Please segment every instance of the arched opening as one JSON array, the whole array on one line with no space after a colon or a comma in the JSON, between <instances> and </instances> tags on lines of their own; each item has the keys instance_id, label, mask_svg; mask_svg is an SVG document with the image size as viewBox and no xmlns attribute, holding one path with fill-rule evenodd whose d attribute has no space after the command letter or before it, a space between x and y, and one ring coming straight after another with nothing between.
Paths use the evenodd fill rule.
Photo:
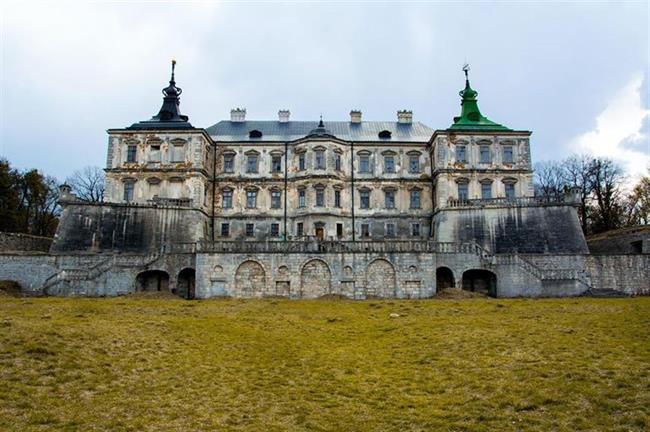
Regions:
<instances>
[{"instance_id":1,"label":"arched opening","mask_svg":"<svg viewBox=\"0 0 650 432\"><path fill-rule=\"evenodd\" d=\"M169 275L167 272L159 270L151 270L139 273L136 278L136 292L169 292Z\"/></svg>"},{"instance_id":2,"label":"arched opening","mask_svg":"<svg viewBox=\"0 0 650 432\"><path fill-rule=\"evenodd\" d=\"M439 267L436 271L436 290L439 291L449 288L454 288L455 284L454 276L452 270L447 267Z\"/></svg>"},{"instance_id":3,"label":"arched opening","mask_svg":"<svg viewBox=\"0 0 650 432\"><path fill-rule=\"evenodd\" d=\"M176 294L181 297L189 300L195 298L195 269L191 268L185 268L178 274Z\"/></svg>"},{"instance_id":4,"label":"arched opening","mask_svg":"<svg viewBox=\"0 0 650 432\"><path fill-rule=\"evenodd\" d=\"M497 279L495 274L487 270L471 269L464 272L462 278L462 289L483 294L493 297L497 297Z\"/></svg>"},{"instance_id":5,"label":"arched opening","mask_svg":"<svg viewBox=\"0 0 650 432\"><path fill-rule=\"evenodd\" d=\"M266 290L266 273L263 267L259 263L249 260L243 262L237 269L235 275L235 284L238 296L247 297L262 296Z\"/></svg>"},{"instance_id":6,"label":"arched opening","mask_svg":"<svg viewBox=\"0 0 650 432\"><path fill-rule=\"evenodd\" d=\"M301 286L300 297L305 298L316 298L331 293L331 272L327 264L323 261L319 259L314 259L307 262L303 267L301 273Z\"/></svg>"},{"instance_id":7,"label":"arched opening","mask_svg":"<svg viewBox=\"0 0 650 432\"><path fill-rule=\"evenodd\" d=\"M387 298L394 298L396 295L396 275L393 265L388 261L384 259L376 259L368 265L366 273L366 297L370 298L374 297Z\"/></svg>"}]
</instances>

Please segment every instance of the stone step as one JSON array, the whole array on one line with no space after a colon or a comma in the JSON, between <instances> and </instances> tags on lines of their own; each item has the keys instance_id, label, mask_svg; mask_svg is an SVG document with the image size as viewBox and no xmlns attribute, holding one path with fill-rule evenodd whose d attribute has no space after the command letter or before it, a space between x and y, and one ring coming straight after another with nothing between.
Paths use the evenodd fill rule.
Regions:
<instances>
[{"instance_id":1,"label":"stone step","mask_svg":"<svg viewBox=\"0 0 650 432\"><path fill-rule=\"evenodd\" d=\"M585 296L588 296L598 298L617 298L630 297L630 295L624 292L612 289L590 289L585 292Z\"/></svg>"}]
</instances>

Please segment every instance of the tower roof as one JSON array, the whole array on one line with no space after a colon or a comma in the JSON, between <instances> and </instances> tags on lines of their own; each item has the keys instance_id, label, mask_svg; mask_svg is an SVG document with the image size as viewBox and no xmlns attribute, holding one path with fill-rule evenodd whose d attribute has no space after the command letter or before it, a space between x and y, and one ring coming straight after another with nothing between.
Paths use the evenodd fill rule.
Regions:
<instances>
[{"instance_id":1,"label":"tower roof","mask_svg":"<svg viewBox=\"0 0 650 432\"><path fill-rule=\"evenodd\" d=\"M163 103L157 115L153 116L151 119L135 123L126 129L192 129L193 127L188 121L188 116L182 115L179 108L182 89L176 86L175 77L175 71L176 61L172 59L172 70L169 85L162 90L163 96Z\"/></svg>"},{"instance_id":2,"label":"tower roof","mask_svg":"<svg viewBox=\"0 0 650 432\"><path fill-rule=\"evenodd\" d=\"M461 130L494 131L509 131L510 129L500 124L494 122L482 115L479 109L477 101L478 92L471 88L468 77L469 65L465 65L463 68L466 78L465 88L459 92L461 99L461 115L454 118L454 123L448 128L451 130Z\"/></svg>"}]
</instances>

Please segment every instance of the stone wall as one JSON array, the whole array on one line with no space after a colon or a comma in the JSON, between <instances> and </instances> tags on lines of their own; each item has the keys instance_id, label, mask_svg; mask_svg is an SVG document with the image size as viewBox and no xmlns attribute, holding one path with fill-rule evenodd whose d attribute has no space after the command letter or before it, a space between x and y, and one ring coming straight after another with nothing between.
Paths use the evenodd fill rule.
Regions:
<instances>
[{"instance_id":1,"label":"stone wall","mask_svg":"<svg viewBox=\"0 0 650 432\"><path fill-rule=\"evenodd\" d=\"M57 258L51 255L35 254L0 254L0 280L10 280L18 282L23 290L37 294L41 293L41 289L47 279L57 273L58 269Z\"/></svg>"},{"instance_id":2,"label":"stone wall","mask_svg":"<svg viewBox=\"0 0 650 432\"><path fill-rule=\"evenodd\" d=\"M585 258L586 271L589 273L593 289L613 289L625 292L634 295L650 295L650 255L590 255Z\"/></svg>"},{"instance_id":3,"label":"stone wall","mask_svg":"<svg viewBox=\"0 0 650 432\"><path fill-rule=\"evenodd\" d=\"M16 252L23 251L44 252L48 252L50 248L53 239L48 237L42 237L19 233L0 232L0 252Z\"/></svg>"},{"instance_id":4,"label":"stone wall","mask_svg":"<svg viewBox=\"0 0 650 432\"><path fill-rule=\"evenodd\" d=\"M587 247L575 209L565 205L549 205L547 206L525 206L494 208L463 208L447 209L437 212L434 217L434 240L440 242L475 242L494 253L526 253L539 254L588 253Z\"/></svg>"}]
</instances>

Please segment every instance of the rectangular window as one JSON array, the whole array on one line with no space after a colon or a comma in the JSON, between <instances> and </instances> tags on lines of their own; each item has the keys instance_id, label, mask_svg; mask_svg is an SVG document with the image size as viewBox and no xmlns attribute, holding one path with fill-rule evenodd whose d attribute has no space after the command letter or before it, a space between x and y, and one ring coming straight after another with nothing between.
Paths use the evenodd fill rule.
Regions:
<instances>
[{"instance_id":1,"label":"rectangular window","mask_svg":"<svg viewBox=\"0 0 650 432\"><path fill-rule=\"evenodd\" d=\"M318 207L322 207L324 206L325 196L325 190L320 188L316 190L316 206Z\"/></svg>"},{"instance_id":2,"label":"rectangular window","mask_svg":"<svg viewBox=\"0 0 650 432\"><path fill-rule=\"evenodd\" d=\"M184 146L182 145L172 145L171 148L171 162L183 162L184 160Z\"/></svg>"},{"instance_id":3,"label":"rectangular window","mask_svg":"<svg viewBox=\"0 0 650 432\"><path fill-rule=\"evenodd\" d=\"M298 169L301 171L305 170L305 153L300 153L298 157L299 167Z\"/></svg>"},{"instance_id":4,"label":"rectangular window","mask_svg":"<svg viewBox=\"0 0 650 432\"><path fill-rule=\"evenodd\" d=\"M150 145L149 160L151 162L160 162L161 158L160 145L152 145L151 147Z\"/></svg>"},{"instance_id":5,"label":"rectangular window","mask_svg":"<svg viewBox=\"0 0 650 432\"><path fill-rule=\"evenodd\" d=\"M132 163L136 162L137 145L129 145L127 148L127 157L126 162L128 163Z\"/></svg>"},{"instance_id":6,"label":"rectangular window","mask_svg":"<svg viewBox=\"0 0 650 432\"><path fill-rule=\"evenodd\" d=\"M395 224L391 223L387 223L386 226L386 236L389 237L394 237L395 235Z\"/></svg>"},{"instance_id":7,"label":"rectangular window","mask_svg":"<svg viewBox=\"0 0 650 432\"><path fill-rule=\"evenodd\" d=\"M490 163L491 161L490 147L487 145L481 145L480 148L480 163L485 164Z\"/></svg>"},{"instance_id":8,"label":"rectangular window","mask_svg":"<svg viewBox=\"0 0 650 432\"><path fill-rule=\"evenodd\" d=\"M411 226L411 235L415 237L419 237L420 235L420 224L418 223L412 223Z\"/></svg>"},{"instance_id":9,"label":"rectangular window","mask_svg":"<svg viewBox=\"0 0 650 432\"><path fill-rule=\"evenodd\" d=\"M481 183L481 195L482 199L491 199L492 197L492 187L491 183Z\"/></svg>"},{"instance_id":10,"label":"rectangular window","mask_svg":"<svg viewBox=\"0 0 650 432\"><path fill-rule=\"evenodd\" d=\"M370 207L370 191L361 191L360 194L360 208L363 209L369 209Z\"/></svg>"},{"instance_id":11,"label":"rectangular window","mask_svg":"<svg viewBox=\"0 0 650 432\"><path fill-rule=\"evenodd\" d=\"M256 155L249 155L247 159L247 173L257 173L258 171L258 156Z\"/></svg>"},{"instance_id":12,"label":"rectangular window","mask_svg":"<svg viewBox=\"0 0 650 432\"><path fill-rule=\"evenodd\" d=\"M222 223L221 226L221 236L224 237L229 237L230 233L230 230L229 223Z\"/></svg>"},{"instance_id":13,"label":"rectangular window","mask_svg":"<svg viewBox=\"0 0 650 432\"><path fill-rule=\"evenodd\" d=\"M419 209L421 205L420 202L420 191L418 190L413 190L411 191L410 192L410 208L413 209Z\"/></svg>"},{"instance_id":14,"label":"rectangular window","mask_svg":"<svg viewBox=\"0 0 650 432\"><path fill-rule=\"evenodd\" d=\"M456 153L455 158L456 156L456 162L465 163L467 162L467 150L466 146L462 145L458 145L457 147L456 145Z\"/></svg>"},{"instance_id":15,"label":"rectangular window","mask_svg":"<svg viewBox=\"0 0 650 432\"><path fill-rule=\"evenodd\" d=\"M282 171L282 165L281 167L282 157L280 156L272 156L271 165L271 172L274 173L278 173Z\"/></svg>"},{"instance_id":16,"label":"rectangular window","mask_svg":"<svg viewBox=\"0 0 650 432\"><path fill-rule=\"evenodd\" d=\"M282 208L281 207L281 192L279 191L272 191L271 194L271 208L276 209Z\"/></svg>"},{"instance_id":17,"label":"rectangular window","mask_svg":"<svg viewBox=\"0 0 650 432\"><path fill-rule=\"evenodd\" d=\"M359 158L359 172L362 173L370 173L370 156L368 155L360 155Z\"/></svg>"},{"instance_id":18,"label":"rectangular window","mask_svg":"<svg viewBox=\"0 0 650 432\"><path fill-rule=\"evenodd\" d=\"M384 169L385 173L394 173L395 171L395 167L394 156L390 155L388 155L384 157Z\"/></svg>"},{"instance_id":19,"label":"rectangular window","mask_svg":"<svg viewBox=\"0 0 650 432\"><path fill-rule=\"evenodd\" d=\"M325 151L321 150L317 150L316 152L315 150L315 169L324 169L326 168L325 159Z\"/></svg>"},{"instance_id":20,"label":"rectangular window","mask_svg":"<svg viewBox=\"0 0 650 432\"><path fill-rule=\"evenodd\" d=\"M370 237L369 224L361 224L361 236L364 237Z\"/></svg>"},{"instance_id":21,"label":"rectangular window","mask_svg":"<svg viewBox=\"0 0 650 432\"><path fill-rule=\"evenodd\" d=\"M223 192L222 190L222 208L227 209L232 208L232 191L228 190L224 190Z\"/></svg>"},{"instance_id":22,"label":"rectangular window","mask_svg":"<svg viewBox=\"0 0 650 432\"><path fill-rule=\"evenodd\" d=\"M130 181L124 183L124 192L123 197L125 202L129 202L133 201L134 193L134 182Z\"/></svg>"},{"instance_id":23,"label":"rectangular window","mask_svg":"<svg viewBox=\"0 0 650 432\"><path fill-rule=\"evenodd\" d=\"M504 146L503 149L503 163L508 164L512 164L513 162L513 147L511 146Z\"/></svg>"},{"instance_id":24,"label":"rectangular window","mask_svg":"<svg viewBox=\"0 0 650 432\"><path fill-rule=\"evenodd\" d=\"M300 222L298 223L297 224L296 234L299 238L300 237L304 236L304 231L303 224L304 223Z\"/></svg>"},{"instance_id":25,"label":"rectangular window","mask_svg":"<svg viewBox=\"0 0 650 432\"><path fill-rule=\"evenodd\" d=\"M514 183L506 183L505 186L505 190L506 198L510 200L514 199L515 197L515 187Z\"/></svg>"},{"instance_id":26,"label":"rectangular window","mask_svg":"<svg viewBox=\"0 0 650 432\"><path fill-rule=\"evenodd\" d=\"M298 207L300 208L304 208L306 205L306 191L304 190L299 190L298 193L299 198Z\"/></svg>"},{"instance_id":27,"label":"rectangular window","mask_svg":"<svg viewBox=\"0 0 650 432\"><path fill-rule=\"evenodd\" d=\"M254 224L252 223L247 223L245 226L245 233L247 237L253 237L254 235Z\"/></svg>"},{"instance_id":28,"label":"rectangular window","mask_svg":"<svg viewBox=\"0 0 650 432\"><path fill-rule=\"evenodd\" d=\"M256 203L257 191L247 191L246 194L246 207L250 209L251 208L256 208Z\"/></svg>"},{"instance_id":29,"label":"rectangular window","mask_svg":"<svg viewBox=\"0 0 650 432\"><path fill-rule=\"evenodd\" d=\"M458 198L459 200L464 201L468 200L468 184L462 183L463 184L458 184Z\"/></svg>"},{"instance_id":30,"label":"rectangular window","mask_svg":"<svg viewBox=\"0 0 650 432\"><path fill-rule=\"evenodd\" d=\"M337 153L336 155L335 153L335 170L337 171L341 171L341 155Z\"/></svg>"},{"instance_id":31,"label":"rectangular window","mask_svg":"<svg viewBox=\"0 0 650 432\"><path fill-rule=\"evenodd\" d=\"M337 223L336 226L336 232L337 238L342 238L343 236L343 224L341 223Z\"/></svg>"},{"instance_id":32,"label":"rectangular window","mask_svg":"<svg viewBox=\"0 0 650 432\"><path fill-rule=\"evenodd\" d=\"M280 232L279 229L279 224L277 223L272 223L271 226L271 230L270 235L273 237L279 237Z\"/></svg>"},{"instance_id":33,"label":"rectangular window","mask_svg":"<svg viewBox=\"0 0 650 432\"><path fill-rule=\"evenodd\" d=\"M234 171L234 159L235 155L233 154L227 154L223 156L224 160L224 172L227 173L233 173Z\"/></svg>"},{"instance_id":34,"label":"rectangular window","mask_svg":"<svg viewBox=\"0 0 650 432\"><path fill-rule=\"evenodd\" d=\"M341 206L341 191L337 190L335 190L334 193L334 205L336 208L340 208Z\"/></svg>"},{"instance_id":35,"label":"rectangular window","mask_svg":"<svg viewBox=\"0 0 650 432\"><path fill-rule=\"evenodd\" d=\"M394 209L395 207L395 191L391 190L387 190L386 192L385 190L385 208L390 209Z\"/></svg>"},{"instance_id":36,"label":"rectangular window","mask_svg":"<svg viewBox=\"0 0 650 432\"><path fill-rule=\"evenodd\" d=\"M419 173L420 171L419 160L419 156L417 155L410 155L409 158L409 173L414 174Z\"/></svg>"}]
</instances>

